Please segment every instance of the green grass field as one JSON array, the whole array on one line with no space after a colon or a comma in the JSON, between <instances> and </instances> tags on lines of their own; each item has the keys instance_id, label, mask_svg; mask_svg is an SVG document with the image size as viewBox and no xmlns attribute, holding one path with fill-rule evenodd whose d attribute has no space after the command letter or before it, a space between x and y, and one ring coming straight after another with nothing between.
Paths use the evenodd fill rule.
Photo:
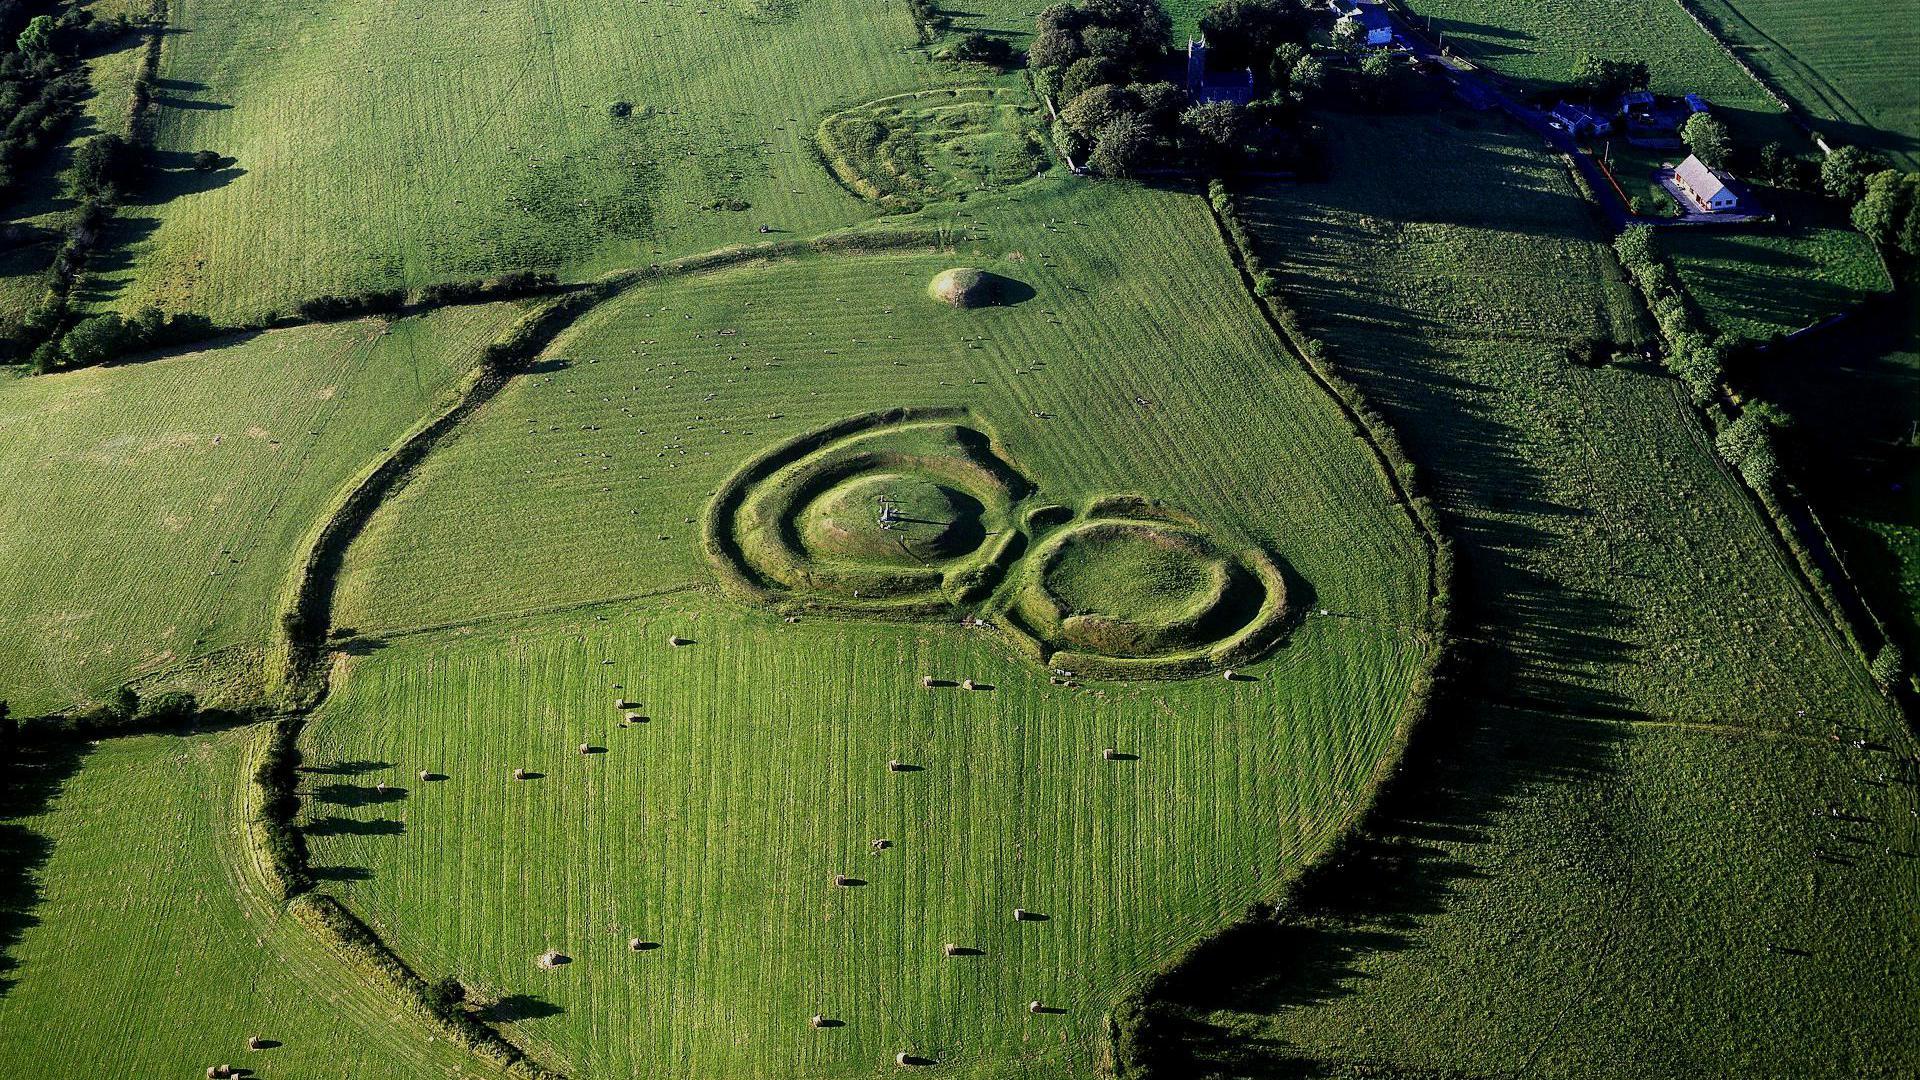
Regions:
<instances>
[{"instance_id":1,"label":"green grass field","mask_svg":"<svg viewBox=\"0 0 1920 1080\"><path fill-rule=\"evenodd\" d=\"M145 736L31 751L10 773L18 785L0 799L0 1016L0 1059L40 1077L197 1076L218 1063L252 1067L262 1077L391 1078L494 1076L479 1062L398 1016L398 1007L338 961L325 945L271 903L243 845L249 762L262 730L240 729L189 737ZM255 1053L245 1047L254 1035L279 1044Z\"/></svg>"},{"instance_id":2,"label":"green grass field","mask_svg":"<svg viewBox=\"0 0 1920 1080\"><path fill-rule=\"evenodd\" d=\"M1920 165L1920 102L1912 90L1920 78L1920 6L1912 0L1902 0L1877 8L1873 29L1863 36L1859 27L1813 0L1699 0L1702 8L1747 57L1807 113L1815 128L1838 142L1867 145L1881 150L1909 169Z\"/></svg>"},{"instance_id":3,"label":"green grass field","mask_svg":"<svg viewBox=\"0 0 1920 1080\"><path fill-rule=\"evenodd\" d=\"M1425 552L1332 402L1262 329L1197 196L1064 184L1039 199L981 206L977 251L799 259L641 286L584 319L552 346L542 370L496 396L376 517L347 560L336 621L359 632L352 661L305 735L308 760L371 763L350 782L310 786L308 832L322 876L428 973L450 972L526 1005L512 1029L544 1058L579 1075L868 1075L908 1051L970 1076L1082 1074L1104 1055L1103 1014L1147 972L1280 887L1363 797L1424 658ZM965 405L1049 501L1071 505L1120 490L1154 494L1232 543L1268 545L1300 578L1300 600L1331 613L1302 619L1253 679L1061 686L991 632L938 622L781 615L717 595L695 527L708 497L743 460L785 438L878 406ZM1008 307L956 310L925 296L927 279L960 260L1024 282L1034 296ZM551 948L575 959L549 972L533 961ZM922 688L922 675L995 689ZM379 779L408 789L390 802L369 793ZM946 943L982 949L984 956L943 957ZM1016 905L1050 917L1015 923ZM811 1030L815 1012L845 1025Z\"/></svg>"},{"instance_id":4,"label":"green grass field","mask_svg":"<svg viewBox=\"0 0 1920 1080\"><path fill-rule=\"evenodd\" d=\"M1489 130L1462 141L1427 119L1343 132L1331 185L1274 189L1252 202L1265 250L1345 371L1378 397L1416 460L1430 466L1473 584L1470 677L1412 784L1345 878L1336 878L1299 920L1245 943L1231 972L1199 976L1179 999L1195 1020L1189 1050L1227 1075L1543 1075L1548 1076L1899 1075L1920 1051L1904 1018L1917 1003L1913 789L1877 778L1897 774L1912 741L1792 575L1755 506L1717 461L1671 380L1647 370L1569 366L1556 346L1563 334L1592 332L1616 285L1561 170L1515 136ZM1472 325L1434 319L1438 281L1520 290L1573 259L1586 259L1595 287L1562 300L1557 323L1497 316ZM1375 216L1390 190L1408 220L1438 222L1417 246ZM1496 159L1513 180L1491 211L1480 182ZM1398 182L1392 164L1413 156L1429 169L1416 194ZM1854 738L1894 748L1853 750Z\"/></svg>"},{"instance_id":5,"label":"green grass field","mask_svg":"<svg viewBox=\"0 0 1920 1080\"><path fill-rule=\"evenodd\" d=\"M1848 227L1813 224L1737 231L1726 230L1676 229L1661 234L1661 249L1671 259L1684 287L1715 329L1763 340L1774 334L1794 331L1847 309L1891 287L1885 271L1865 237Z\"/></svg>"},{"instance_id":6,"label":"green grass field","mask_svg":"<svg viewBox=\"0 0 1920 1080\"><path fill-rule=\"evenodd\" d=\"M163 54L160 147L167 153L212 149L236 160L232 167L208 174L176 170L152 186L151 198L123 213L124 264L101 273L96 301L126 311L149 302L232 320L318 294L476 277L516 268L548 268L578 275L753 239L762 223L806 235L874 213L817 164L813 143L820 115L955 76L979 82L980 72L948 72L910 49L915 37L905 6L860 0L623 4L600 1L487 9L342 0L271 11L225 0L183 0L169 5L174 36ZM609 114L617 101L632 106L626 117Z\"/></svg>"},{"instance_id":7,"label":"green grass field","mask_svg":"<svg viewBox=\"0 0 1920 1080\"><path fill-rule=\"evenodd\" d=\"M140 676L185 667L192 683L233 681L218 695L232 700L258 687L248 657L276 631L274 606L293 559L328 500L416 421L444 406L483 346L511 320L517 308L503 304L446 311L389 325L371 320L270 332L239 342L149 362L0 382L0 604L16 614L0 623L0 696L22 715L62 708Z\"/></svg>"}]
</instances>

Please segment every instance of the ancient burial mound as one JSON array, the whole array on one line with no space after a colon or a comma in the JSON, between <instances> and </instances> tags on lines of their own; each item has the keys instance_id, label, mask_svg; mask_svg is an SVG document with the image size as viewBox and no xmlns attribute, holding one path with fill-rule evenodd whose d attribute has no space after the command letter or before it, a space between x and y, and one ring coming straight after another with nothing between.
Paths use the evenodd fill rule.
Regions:
<instances>
[{"instance_id":1,"label":"ancient burial mound","mask_svg":"<svg viewBox=\"0 0 1920 1080\"><path fill-rule=\"evenodd\" d=\"M1031 483L1008 463L987 434L965 422L965 410L901 410L853 418L784 443L748 463L729 480L710 505L705 530L706 552L721 580L735 594L797 610L889 611L895 614L938 614L985 596L999 580L1025 537L1013 526L1015 506L1030 492Z\"/></svg>"},{"instance_id":2,"label":"ancient burial mound","mask_svg":"<svg viewBox=\"0 0 1920 1080\"><path fill-rule=\"evenodd\" d=\"M929 285L929 294L935 299L957 307L968 308L991 306L1001 303L1005 294L1004 279L999 276L977 268L953 268L944 271L934 277Z\"/></svg>"}]
</instances>

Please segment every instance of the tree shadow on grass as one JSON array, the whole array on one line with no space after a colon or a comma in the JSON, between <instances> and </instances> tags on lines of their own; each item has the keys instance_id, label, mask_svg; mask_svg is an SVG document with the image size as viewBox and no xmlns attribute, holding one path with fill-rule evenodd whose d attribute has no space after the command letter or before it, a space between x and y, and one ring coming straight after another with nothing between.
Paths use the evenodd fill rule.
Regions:
<instances>
[{"instance_id":1,"label":"tree shadow on grass","mask_svg":"<svg viewBox=\"0 0 1920 1080\"><path fill-rule=\"evenodd\" d=\"M35 911L44 898L38 877L55 847L51 838L20 820L47 812L91 751L90 744L79 740L60 740L18 748L11 763L0 762L5 772L4 785L0 785L0 997L4 997L17 981L13 974L18 962L12 952L27 931L41 922Z\"/></svg>"},{"instance_id":2,"label":"tree shadow on grass","mask_svg":"<svg viewBox=\"0 0 1920 1080\"><path fill-rule=\"evenodd\" d=\"M563 1014L564 1008L531 995L515 994L503 997L474 1011L475 1018L486 1023L510 1023L533 1019L541 1019Z\"/></svg>"}]
</instances>

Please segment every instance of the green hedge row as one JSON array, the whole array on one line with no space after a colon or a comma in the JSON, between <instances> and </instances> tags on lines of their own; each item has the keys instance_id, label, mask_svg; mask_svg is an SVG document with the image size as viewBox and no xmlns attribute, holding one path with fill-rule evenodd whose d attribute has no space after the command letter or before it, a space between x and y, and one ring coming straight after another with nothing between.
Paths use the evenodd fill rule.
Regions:
<instances>
[{"instance_id":1,"label":"green hedge row","mask_svg":"<svg viewBox=\"0 0 1920 1080\"><path fill-rule=\"evenodd\" d=\"M1613 244L1615 253L1642 294L1668 346L1661 362L1686 386L1696 404L1704 405L1720 396L1734 341L1725 335L1716 335L1688 298L1673 267L1659 249L1654 228L1647 226L1633 226L1622 231Z\"/></svg>"},{"instance_id":2,"label":"green hedge row","mask_svg":"<svg viewBox=\"0 0 1920 1080\"><path fill-rule=\"evenodd\" d=\"M460 1046L505 1068L510 1074L532 1080L563 1080L561 1075L543 1067L492 1028L468 1012L462 1004L437 991L386 946L368 926L331 895L309 892L292 899L287 910L299 921L322 936L357 967L398 993L411 1011L435 1025Z\"/></svg>"}]
</instances>

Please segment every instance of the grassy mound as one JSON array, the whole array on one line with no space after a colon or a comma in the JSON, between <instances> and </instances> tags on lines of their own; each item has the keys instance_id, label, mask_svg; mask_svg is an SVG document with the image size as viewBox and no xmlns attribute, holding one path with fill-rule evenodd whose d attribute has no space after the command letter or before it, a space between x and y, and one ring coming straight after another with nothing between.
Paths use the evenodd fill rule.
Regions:
<instances>
[{"instance_id":1,"label":"grassy mound","mask_svg":"<svg viewBox=\"0 0 1920 1080\"><path fill-rule=\"evenodd\" d=\"M1072 615L1103 615L1142 623L1165 622L1184 617L1216 598L1223 577L1219 559L1198 536L1142 525L1117 523L1083 530L1059 549L1059 554L1042 576L1042 584Z\"/></svg>"},{"instance_id":2,"label":"grassy mound","mask_svg":"<svg viewBox=\"0 0 1920 1080\"><path fill-rule=\"evenodd\" d=\"M930 414L897 412L857 418L779 444L738 471L709 505L704 545L722 581L747 598L813 607L885 608L904 615L941 612L996 580L1002 560L1018 553L1006 545L983 545L989 531L1007 532L1013 506L1031 486L998 455L987 436L968 426L916 418ZM879 499L897 490L901 501L881 528Z\"/></svg>"},{"instance_id":3,"label":"grassy mound","mask_svg":"<svg viewBox=\"0 0 1920 1080\"><path fill-rule=\"evenodd\" d=\"M1277 565L1262 551L1226 554L1189 519L1130 498L1095 499L1094 507L1133 507L1153 517L1125 519L1094 516L1043 538L1006 600L1005 617L1012 631L1029 639L1030 650L1046 663L1098 678L1186 678L1256 659L1278 641L1287 617L1285 582Z\"/></svg>"},{"instance_id":4,"label":"grassy mound","mask_svg":"<svg viewBox=\"0 0 1920 1080\"><path fill-rule=\"evenodd\" d=\"M988 306L997 303L999 298L998 282L995 276L977 268L954 268L943 271L932 280L928 287L929 294L935 299L957 307L968 308Z\"/></svg>"},{"instance_id":5,"label":"grassy mound","mask_svg":"<svg viewBox=\"0 0 1920 1080\"><path fill-rule=\"evenodd\" d=\"M958 557L978 547L983 533L981 526L982 503L959 490L923 477L898 473L879 473L860 477L826 492L802 512L802 537L808 551L819 557L916 565Z\"/></svg>"}]
</instances>

